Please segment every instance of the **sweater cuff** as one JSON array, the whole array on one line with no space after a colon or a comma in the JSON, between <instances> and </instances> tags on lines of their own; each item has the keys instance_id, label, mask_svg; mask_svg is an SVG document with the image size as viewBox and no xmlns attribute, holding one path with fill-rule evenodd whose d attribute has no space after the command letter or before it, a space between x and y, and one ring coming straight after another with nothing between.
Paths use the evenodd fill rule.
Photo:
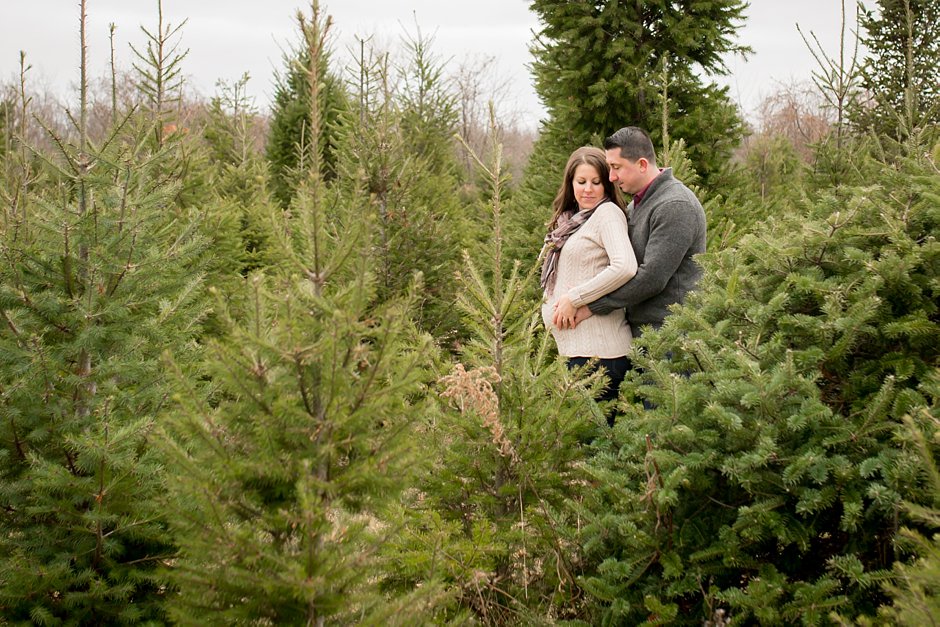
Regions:
<instances>
[{"instance_id":1,"label":"sweater cuff","mask_svg":"<svg viewBox=\"0 0 940 627\"><path fill-rule=\"evenodd\" d=\"M585 305L585 301L582 299L581 295L574 287L568 290L567 294L571 302L574 307L580 307Z\"/></svg>"},{"instance_id":2,"label":"sweater cuff","mask_svg":"<svg viewBox=\"0 0 940 627\"><path fill-rule=\"evenodd\" d=\"M588 307L594 315L606 315L619 308L610 305L607 301L607 297L603 297L591 302Z\"/></svg>"}]
</instances>

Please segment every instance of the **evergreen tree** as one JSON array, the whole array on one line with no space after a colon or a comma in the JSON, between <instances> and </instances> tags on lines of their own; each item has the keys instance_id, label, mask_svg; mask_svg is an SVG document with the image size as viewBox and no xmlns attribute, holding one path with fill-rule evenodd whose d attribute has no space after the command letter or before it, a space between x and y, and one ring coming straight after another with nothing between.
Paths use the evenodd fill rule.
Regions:
<instances>
[{"instance_id":1,"label":"evergreen tree","mask_svg":"<svg viewBox=\"0 0 940 627\"><path fill-rule=\"evenodd\" d=\"M186 20L176 26L164 21L162 0L157 0L158 18L156 28L153 33L141 25L141 30L146 38L146 46L144 50L132 49L138 60L134 65L137 91L143 96L144 109L149 113L156 142L160 145L175 131L170 123L172 116L172 106L181 102L183 84L182 63L189 51L177 52L182 28L185 24Z\"/></svg>"},{"instance_id":2,"label":"evergreen tree","mask_svg":"<svg viewBox=\"0 0 940 627\"><path fill-rule=\"evenodd\" d=\"M937 623L940 619L940 537L940 474L937 467L937 440L940 430L940 370L936 370L923 385L929 404L912 410L911 415L905 416L903 425L899 430L899 437L913 445L919 453L923 474L929 488L922 502L905 502L904 508L907 519L913 521L915 525L901 527L899 534L899 544L913 554L913 559L896 561L891 580L884 585L892 601L891 605L879 608L878 618L891 624L912 627ZM872 624L867 619L861 624Z\"/></svg>"},{"instance_id":3,"label":"evergreen tree","mask_svg":"<svg viewBox=\"0 0 940 627\"><path fill-rule=\"evenodd\" d=\"M260 142L262 121L251 99L245 95L249 78L246 73L241 79L230 84L218 83L218 93L210 101L202 134L206 147L206 188L211 191L218 209L213 212L219 226L215 232L229 235L228 241L218 243L214 248L223 248L225 253L217 255L229 274L247 275L251 271L271 263L269 245L273 237L267 217L272 199L268 191L269 177Z\"/></svg>"},{"instance_id":4,"label":"evergreen tree","mask_svg":"<svg viewBox=\"0 0 940 627\"><path fill-rule=\"evenodd\" d=\"M5 164L8 156L11 151L12 141L12 131L11 124L13 104L6 94L0 94L0 164Z\"/></svg>"},{"instance_id":5,"label":"evergreen tree","mask_svg":"<svg viewBox=\"0 0 940 627\"><path fill-rule=\"evenodd\" d=\"M163 443L175 466L185 470L173 477L169 508L181 551L171 573L180 588L171 605L175 620L183 625L209 622L319 625L419 620L429 588L389 600L378 590L377 551L396 530L385 513L407 482L411 423L420 416L426 363L433 352L428 338L417 335L409 318L414 294L376 302L376 281L368 257L370 216L360 211L361 198L325 184L316 147L307 162L307 182L299 188L288 212L271 209L276 264L244 281L248 305L244 319L220 305L227 333L213 342L206 365L209 393L190 383L189 393L179 396L175 419L167 424ZM311 128L319 128L321 99L314 92L308 114ZM323 41L317 2L307 39Z\"/></svg>"},{"instance_id":6,"label":"evergreen tree","mask_svg":"<svg viewBox=\"0 0 940 627\"><path fill-rule=\"evenodd\" d=\"M0 201L2 201L3 221L2 225L4 229L14 228L17 223L25 218L25 208L28 194L32 186L40 181L42 175L41 160L29 150L28 142L36 125L32 120L33 113L31 109L32 98L27 89L27 77L30 67L26 63L26 55L21 51L20 62L19 84L16 89L11 88L4 93L0 107L2 107L2 155L0 155L0 180L4 181L0 188Z\"/></svg>"},{"instance_id":7,"label":"evergreen tree","mask_svg":"<svg viewBox=\"0 0 940 627\"><path fill-rule=\"evenodd\" d=\"M318 7L309 20L299 10L297 16L302 42L284 55L284 71L276 75L273 107L266 148L266 157L270 165L272 187L275 197L284 207L288 206L298 183L304 180L307 167L303 163L315 153L320 155L321 174L328 179L334 176L336 144L341 115L348 107L347 98L340 79L329 71L329 50L322 46L331 25L331 17L322 18ZM312 128L309 116L313 91L310 76L316 76L319 81L314 81L321 104L321 118L316 129ZM310 38L314 32L319 33L320 40Z\"/></svg>"},{"instance_id":8,"label":"evergreen tree","mask_svg":"<svg viewBox=\"0 0 940 627\"><path fill-rule=\"evenodd\" d=\"M561 154L568 155L573 148L592 142L595 136L603 137L626 125L637 125L650 132L656 145L665 143L660 131L661 96L664 92L663 75L669 76L668 97L673 136L685 139L695 166L707 180L725 160L744 130L726 91L701 77L726 73L721 57L731 52L745 51L732 43L736 21L741 20L746 3L738 0L675 2L659 0L634 3L612 2L567 2L559 0L533 0L531 7L543 22L532 50L536 90L547 107L549 120L536 151L541 155L548 144L561 146ZM563 161L548 163L540 158L538 167L560 172Z\"/></svg>"},{"instance_id":9,"label":"evergreen tree","mask_svg":"<svg viewBox=\"0 0 940 627\"><path fill-rule=\"evenodd\" d=\"M398 532L384 511L408 482L410 424L421 415L421 391L431 347L412 331L407 298L375 304L376 282L368 263L366 233L332 226L325 209L356 200L312 188L296 195L290 223L280 223L286 262L268 276L256 271L244 283L247 317L242 320L223 313L227 334L210 342L206 372L211 382L209 398L196 386L180 398L176 416L167 429L167 447L173 467L171 518L180 553L171 571L180 593L172 599L173 618L180 624L269 622L273 624L345 624L387 617L387 601L377 588L379 548ZM418 605L402 615L401 621L418 613Z\"/></svg>"},{"instance_id":10,"label":"evergreen tree","mask_svg":"<svg viewBox=\"0 0 940 627\"><path fill-rule=\"evenodd\" d=\"M455 136L458 125L457 95L444 72L445 66L434 54L434 38L425 36L419 31L413 36L406 36L404 43L407 60L399 69L398 106L401 111L402 132L410 152L419 157L431 175L445 177L441 182L446 185L456 184L458 169Z\"/></svg>"},{"instance_id":11,"label":"evergreen tree","mask_svg":"<svg viewBox=\"0 0 940 627\"><path fill-rule=\"evenodd\" d=\"M155 153L149 136L127 131L136 125L126 119L113 128L101 147L88 140L85 47L85 6L82 1L80 105L72 138L55 136L60 153L43 157L58 184L31 187L20 210L0 231L0 391L3 419L0 423L0 615L11 622L49 624L134 624L163 621L167 582L160 568L175 552L157 501L164 487L164 467L150 440L171 385L159 360L166 350L175 353L182 369L190 371L203 308L200 293L203 240L199 235L197 217L172 210L172 199L179 185L165 178L178 156L171 140Z\"/></svg>"},{"instance_id":12,"label":"evergreen tree","mask_svg":"<svg viewBox=\"0 0 940 627\"><path fill-rule=\"evenodd\" d=\"M461 262L461 250L472 246L481 232L478 207L460 202L453 134L457 121L452 99L442 75L442 67L430 50L430 40L418 39L409 41L409 58L394 67L386 54L378 54L363 42L357 69L357 77L350 90L355 103L344 122L337 159L338 184L365 201L361 209L374 216L376 228L371 258L379 283L378 300L400 295L412 284L414 272L422 273L424 286L418 324L445 345L452 346L464 335L460 319L453 305L457 289L453 277Z\"/></svg>"},{"instance_id":13,"label":"evergreen tree","mask_svg":"<svg viewBox=\"0 0 940 627\"><path fill-rule=\"evenodd\" d=\"M877 10L865 9L860 18L861 38L867 52L861 67L861 83L870 100L859 103L852 113L855 124L864 131L902 140L915 128L922 128L940 123L940 4L934 0L877 0Z\"/></svg>"},{"instance_id":14,"label":"evergreen tree","mask_svg":"<svg viewBox=\"0 0 940 627\"><path fill-rule=\"evenodd\" d=\"M575 469L584 454L578 442L607 421L589 396L599 385L598 376L584 384L556 358L536 312L538 301L525 298L525 284L536 281L532 270L523 275L519 262L503 269L501 202L502 171L498 155L492 167L483 168L492 186L493 233L483 248L468 257L460 274L458 305L471 332L456 364L441 363L439 411L428 424L420 445L426 453L419 483L405 504L406 527L391 555L387 585L392 591L438 583L448 594L434 618L438 622L481 621L486 624L533 624L578 616L575 581L581 565L572 530L576 524L561 507L565 499L582 488Z\"/></svg>"},{"instance_id":15,"label":"evergreen tree","mask_svg":"<svg viewBox=\"0 0 940 627\"><path fill-rule=\"evenodd\" d=\"M814 206L779 214L729 249L705 257L702 287L671 315L661 331L643 335L635 361L640 367L623 386L625 410L609 442L599 440L592 472L600 484L596 501L578 509L586 519L584 542L594 573L583 581L607 622L636 624L701 624L721 611L735 622L768 624L823 623L835 610L849 617L873 614L884 599L878 588L895 558L896 521L904 500L920 502L929 497L913 446L899 446L893 435L903 416L928 403L923 385L938 368L938 226L936 165L912 144L898 168L872 166L881 173L862 186L817 194ZM643 410L638 399L652 401L656 409Z\"/></svg>"}]
</instances>

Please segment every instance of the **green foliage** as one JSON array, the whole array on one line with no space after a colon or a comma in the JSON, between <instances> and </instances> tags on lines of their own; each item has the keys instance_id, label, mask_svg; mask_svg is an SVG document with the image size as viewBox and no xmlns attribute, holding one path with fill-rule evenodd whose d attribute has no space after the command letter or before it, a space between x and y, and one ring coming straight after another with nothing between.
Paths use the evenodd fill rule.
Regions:
<instances>
[{"instance_id":1,"label":"green foliage","mask_svg":"<svg viewBox=\"0 0 940 627\"><path fill-rule=\"evenodd\" d=\"M311 156L315 152L319 153L320 175L329 180L334 176L339 120L349 105L341 79L329 71L329 56L324 49L318 59L316 79L319 83L319 134L311 130L311 92L309 75L311 62L311 51L302 37L302 43L284 54L284 71L276 75L274 97L266 148L266 158L269 163L272 189L275 197L282 206L287 207L299 183L305 179ZM301 19L301 31L308 27Z\"/></svg>"},{"instance_id":2,"label":"green foliage","mask_svg":"<svg viewBox=\"0 0 940 627\"><path fill-rule=\"evenodd\" d=\"M552 214L552 203L561 182L565 164L571 153L578 146L566 145L550 141L544 133L536 142L533 152L537 157L527 169L526 174L519 186L519 190L507 203L508 208L503 219L506 225L504 242L507 258L521 260L526 264L535 264ZM535 287L535 298L542 298L536 281ZM591 140L598 146L603 138L595 137Z\"/></svg>"},{"instance_id":3,"label":"green foliage","mask_svg":"<svg viewBox=\"0 0 940 627\"><path fill-rule=\"evenodd\" d=\"M260 121L260 117L252 102L245 94L249 78L247 74L232 84L218 83L219 93L209 103L202 137L206 145L207 158L203 165L206 190L211 192L210 206L217 207L213 214L218 228L212 229L219 242L213 246L219 260L219 272L230 275L245 274L270 263L270 221L267 217L272 203L268 189L269 178L263 156L257 145Z\"/></svg>"},{"instance_id":4,"label":"green foliage","mask_svg":"<svg viewBox=\"0 0 940 627\"><path fill-rule=\"evenodd\" d=\"M246 306L228 308L221 293L218 306L225 331L209 343L211 351L205 366L208 390L190 381L188 393L178 397L177 411L162 440L175 466L185 470L172 478L169 509L181 552L170 573L180 589L170 606L176 622L201 625L209 621L324 624L358 622L383 624L397 612L397 620L410 621L435 602L435 589L429 586L388 603L377 587L377 552L398 529L388 509L408 482L410 426L422 413L426 363L433 352L429 338L417 336L410 318L417 288L380 299L370 257L372 216L360 210L363 200L356 190L328 186L321 171L321 149L315 142L307 149L304 178L286 212L267 203L269 266L246 279L244 296L233 297ZM315 2L312 23L301 20L311 56L320 54L324 36ZM306 115L312 129L320 128L322 101L313 92Z\"/></svg>"},{"instance_id":5,"label":"green foliage","mask_svg":"<svg viewBox=\"0 0 940 627\"><path fill-rule=\"evenodd\" d=\"M4 94L0 99L0 163L6 163L6 160L12 148L12 134L13 102Z\"/></svg>"},{"instance_id":6,"label":"green foliage","mask_svg":"<svg viewBox=\"0 0 940 627\"><path fill-rule=\"evenodd\" d=\"M718 251L733 245L744 236L760 226L764 220L793 210L805 192L808 170L797 155L791 142L785 137L778 135L756 135L746 140L745 151L740 161L730 163L721 174L712 179L713 189L721 191L722 197L710 196L700 193L705 208L708 221L708 251Z\"/></svg>"},{"instance_id":7,"label":"green foliage","mask_svg":"<svg viewBox=\"0 0 940 627\"><path fill-rule=\"evenodd\" d=\"M454 137L458 124L458 98L449 85L444 71L446 66L433 52L434 38L423 36L419 30L416 35L407 37L404 42L408 62L398 70L401 79L397 97L397 106L400 110L402 134L410 153L418 156L431 175L444 177L440 182L448 189L457 185L457 163Z\"/></svg>"},{"instance_id":8,"label":"green foliage","mask_svg":"<svg viewBox=\"0 0 940 627\"><path fill-rule=\"evenodd\" d=\"M903 140L916 128L923 128L940 123L940 5L934 0L877 0L877 12L866 8L860 17L861 40L867 52L861 67L861 84L870 100L860 102L851 112L850 118L858 128L878 136Z\"/></svg>"},{"instance_id":9,"label":"green foliage","mask_svg":"<svg viewBox=\"0 0 940 627\"><path fill-rule=\"evenodd\" d=\"M940 476L936 463L938 436L940 432L940 370L935 370L923 387L929 402L923 406L912 409L899 430L900 439L914 446L919 455L922 473L928 488L921 501L904 503L906 518L914 524L900 528L899 544L914 555L911 560L900 560L894 564L893 578L884 584L893 604L879 608L878 617L892 624L912 627L937 623L940 619L940 534Z\"/></svg>"},{"instance_id":10,"label":"green foliage","mask_svg":"<svg viewBox=\"0 0 940 627\"><path fill-rule=\"evenodd\" d=\"M432 353L428 339L416 337L408 316L413 299L392 299L376 304L376 280L368 265L367 217L355 229L332 222L325 208L344 202L355 206L356 199L315 187L299 192L289 218L272 213L272 231L284 234L279 255L283 262L268 276L256 272L245 281L247 314L242 320L223 313L227 334L211 342L206 371L212 386L208 400L194 383L180 401L164 442L177 472L172 479L172 523L181 551L171 573L181 592L173 600L173 616L181 623L272 621L276 624L359 621L384 603L376 588L376 550L397 532L384 510L408 482L410 424L420 415L426 363Z\"/></svg>"},{"instance_id":11,"label":"green foliage","mask_svg":"<svg viewBox=\"0 0 940 627\"><path fill-rule=\"evenodd\" d=\"M534 301L524 298L524 285L535 280L532 272L522 275L517 264L504 272L499 194L500 169L496 164L486 172L495 185L493 234L488 244L473 257L468 257L460 274L458 303L470 332L461 352L460 362L443 371L439 386L440 406L421 439L426 461L417 489L407 503L408 521L390 558L389 590L407 589L419 582L440 584L450 595L451 603L438 611L437 621L465 622L473 617L488 624L536 624L577 615L575 578L580 570L579 552L573 541L574 522L560 505L582 486L576 469L583 452L578 440L607 422L590 397L590 390L552 356L551 339L540 326Z\"/></svg>"},{"instance_id":12,"label":"green foliage","mask_svg":"<svg viewBox=\"0 0 940 627\"><path fill-rule=\"evenodd\" d=\"M600 484L596 500L578 509L586 521L583 543L594 570L582 583L603 609L606 623L658 624L675 612L675 624L703 622L721 608L736 622L768 624L819 623L834 610L850 616L873 613L883 599L877 585L892 564L895 521L904 499L923 496L914 449L897 446L892 434L904 415L926 402L921 387L938 366L938 215L936 166L915 145L899 168L881 168L882 175L865 186L821 193L805 211L780 214L730 248L705 256L702 288L670 316L661 332L645 334L638 344L648 351L634 357L643 370L633 372L624 386L625 406L610 442L599 441L591 470ZM642 397L656 406L646 411L638 402Z\"/></svg>"},{"instance_id":13,"label":"green foliage","mask_svg":"<svg viewBox=\"0 0 940 627\"><path fill-rule=\"evenodd\" d=\"M153 129L157 143L162 145L169 133L164 125L168 119L169 107L180 102L183 79L182 74L183 62L189 50L177 53L181 31L187 20L175 26L163 20L162 0L157 0L158 18L156 29L152 32L143 26L140 27L146 38L146 48L142 51L131 46L137 60L133 65L137 77L136 86L144 101L144 105L154 123Z\"/></svg>"},{"instance_id":14,"label":"green foliage","mask_svg":"<svg viewBox=\"0 0 940 627\"><path fill-rule=\"evenodd\" d=\"M62 185L33 190L21 210L0 230L0 317L0 386L3 418L0 431L0 614L9 620L75 624L131 624L162 620L167 582L159 567L174 555L173 541L165 528L157 499L164 487L164 467L149 440L171 386L159 358L166 349L177 354L181 368L189 372L204 310L201 284L205 240L200 234L199 215L177 213L172 204L177 187L162 174L173 170L179 147L168 141L160 152L148 153L149 137L127 134L121 125L112 129L103 148L79 149L58 138L61 152L45 161Z\"/></svg>"},{"instance_id":15,"label":"green foliage","mask_svg":"<svg viewBox=\"0 0 940 627\"><path fill-rule=\"evenodd\" d=\"M419 39L410 43L412 58L396 70L405 77L402 92L391 90L395 71L385 57L365 48L358 68L361 90L353 94L356 105L343 122L337 161L337 185L363 201L358 211L372 215L376 226L370 258L378 281L377 297L380 301L403 293L412 282L415 273L422 274L424 289L418 315L419 325L450 348L464 335L460 318L453 305L458 290L453 277L461 262L461 250L471 246L482 230L475 217L482 212L473 204L463 204L456 191L459 186L454 149L455 112L452 98L441 76L441 68L427 49L428 41ZM349 215L354 222L361 217Z\"/></svg>"},{"instance_id":16,"label":"green foliage","mask_svg":"<svg viewBox=\"0 0 940 627\"><path fill-rule=\"evenodd\" d=\"M547 108L551 122L545 129L546 141L562 147L566 157L575 147L591 142L594 134L605 136L626 125L639 126L650 132L656 145L663 145L661 115L664 75L668 81L669 134L685 140L690 148L690 157L706 180L720 168L744 130L725 89L705 81L702 77L726 72L721 57L729 52L746 51L732 43L736 22L742 19L746 3L739 0L696 1L679 4L665 0L630 3L615 2L577 3L554 0L534 0L530 5L543 25L532 48L535 59L533 66L536 89ZM565 161L547 162L540 158L538 166L559 173Z\"/></svg>"}]
</instances>

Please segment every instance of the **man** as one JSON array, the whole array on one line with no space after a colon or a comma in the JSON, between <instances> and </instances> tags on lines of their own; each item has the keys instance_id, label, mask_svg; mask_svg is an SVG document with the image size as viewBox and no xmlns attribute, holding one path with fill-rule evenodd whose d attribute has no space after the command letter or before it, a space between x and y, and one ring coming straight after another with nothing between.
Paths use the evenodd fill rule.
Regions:
<instances>
[{"instance_id":1,"label":"man","mask_svg":"<svg viewBox=\"0 0 940 627\"><path fill-rule=\"evenodd\" d=\"M683 302L687 293L695 287L701 275L701 270L692 257L706 250L706 218L701 204L691 190L673 176L671 168L659 169L656 164L655 152L648 134L638 127L624 127L605 139L604 146L610 170L609 178L625 193L634 197L627 208L629 235L639 266L635 276L620 288L577 310L572 327L593 314L606 314L624 307L634 336L639 337L646 326L656 329L663 325L670 304Z\"/></svg>"}]
</instances>

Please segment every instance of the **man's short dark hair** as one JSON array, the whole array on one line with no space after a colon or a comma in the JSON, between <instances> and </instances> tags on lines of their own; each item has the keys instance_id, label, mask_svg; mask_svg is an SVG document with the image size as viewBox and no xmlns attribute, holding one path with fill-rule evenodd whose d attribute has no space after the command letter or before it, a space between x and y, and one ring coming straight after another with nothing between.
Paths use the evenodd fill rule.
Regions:
<instances>
[{"instance_id":1,"label":"man's short dark hair","mask_svg":"<svg viewBox=\"0 0 940 627\"><path fill-rule=\"evenodd\" d=\"M605 139L603 143L605 150L619 148L622 157L634 162L641 158L645 158L652 165L656 165L656 156L652 142L647 132L638 127L628 126L618 130Z\"/></svg>"}]
</instances>

